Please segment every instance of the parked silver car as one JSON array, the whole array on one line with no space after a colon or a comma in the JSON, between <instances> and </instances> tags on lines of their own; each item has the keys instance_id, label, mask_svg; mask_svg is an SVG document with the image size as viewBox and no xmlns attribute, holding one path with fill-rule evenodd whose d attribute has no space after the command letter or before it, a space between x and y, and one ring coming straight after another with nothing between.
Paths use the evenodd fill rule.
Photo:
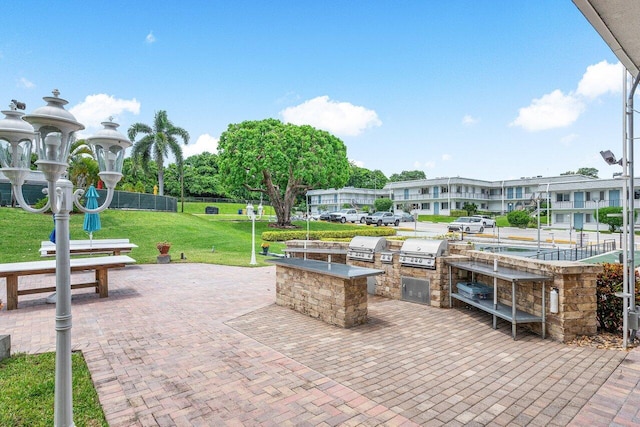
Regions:
<instances>
[{"instance_id":1,"label":"parked silver car","mask_svg":"<svg viewBox=\"0 0 640 427\"><path fill-rule=\"evenodd\" d=\"M386 225L392 225L399 226L400 220L391 212L379 211L369 215L365 216L364 220L368 225L373 224L377 226Z\"/></svg>"},{"instance_id":2,"label":"parked silver car","mask_svg":"<svg viewBox=\"0 0 640 427\"><path fill-rule=\"evenodd\" d=\"M481 221L481 218L473 217L460 217L448 224L448 232L462 231L468 233L482 233L484 230L484 226Z\"/></svg>"},{"instance_id":3,"label":"parked silver car","mask_svg":"<svg viewBox=\"0 0 640 427\"><path fill-rule=\"evenodd\" d=\"M411 213L405 212L400 212L395 215L400 221L401 222L413 222L416 220L415 219Z\"/></svg>"}]
</instances>

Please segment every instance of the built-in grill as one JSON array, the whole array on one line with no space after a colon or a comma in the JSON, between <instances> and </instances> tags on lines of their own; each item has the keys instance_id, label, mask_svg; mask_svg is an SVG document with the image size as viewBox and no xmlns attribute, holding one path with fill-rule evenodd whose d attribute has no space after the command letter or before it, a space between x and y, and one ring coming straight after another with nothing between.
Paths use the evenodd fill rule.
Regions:
<instances>
[{"instance_id":1,"label":"built-in grill","mask_svg":"<svg viewBox=\"0 0 640 427\"><path fill-rule=\"evenodd\" d=\"M386 249L387 245L386 239L382 237L364 236L355 236L351 241L348 248L347 255L348 259L358 260L368 262L374 262L375 254Z\"/></svg>"},{"instance_id":2,"label":"built-in grill","mask_svg":"<svg viewBox=\"0 0 640 427\"><path fill-rule=\"evenodd\" d=\"M435 269L435 261L437 257L445 255L448 249L448 245L446 240L409 239L407 239L402 246L400 252L399 261L401 265L414 267Z\"/></svg>"}]
</instances>

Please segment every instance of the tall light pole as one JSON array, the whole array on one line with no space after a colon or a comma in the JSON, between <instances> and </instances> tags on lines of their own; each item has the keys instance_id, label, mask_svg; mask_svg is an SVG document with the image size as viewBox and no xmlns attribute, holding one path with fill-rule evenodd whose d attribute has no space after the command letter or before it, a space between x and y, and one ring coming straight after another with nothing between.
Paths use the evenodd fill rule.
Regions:
<instances>
[{"instance_id":1,"label":"tall light pole","mask_svg":"<svg viewBox=\"0 0 640 427\"><path fill-rule=\"evenodd\" d=\"M536 203L537 215L536 213L537 219L537 254L540 254L541 249L540 246L540 197L538 197L540 196L536 197Z\"/></svg>"},{"instance_id":2,"label":"tall light pole","mask_svg":"<svg viewBox=\"0 0 640 427\"><path fill-rule=\"evenodd\" d=\"M598 254L600 250L599 245L599 204L600 200L598 199L593 200L596 202L596 228L597 244L597 248Z\"/></svg>"},{"instance_id":3,"label":"tall light pole","mask_svg":"<svg viewBox=\"0 0 640 427\"><path fill-rule=\"evenodd\" d=\"M116 184L120 181L125 151L132 143L115 129L119 126L111 121L101 123L105 127L95 135L85 139L92 146L100 171L99 176L107 188L107 196L103 205L95 209L87 209L79 203L85 191L81 189L73 190L73 184L66 177L70 145L75 141L75 133L85 128L64 107L68 102L58 97L59 91L53 90L53 97L43 97L47 104L26 116L16 108L24 109L24 104L12 101L10 109L2 112L6 117L0 121L0 163L4 174L11 182L13 194L21 208L32 213L42 213L50 209L54 213L56 232L56 305L55 323L56 337L54 416L54 426L73 426L71 347L71 331L72 325L70 277L69 220L73 205L85 213L97 213L106 209L112 201ZM22 187L30 171L30 159L33 144L38 155L37 166L46 179L48 200L45 206L39 209L31 208L24 199Z\"/></svg>"},{"instance_id":4,"label":"tall light pole","mask_svg":"<svg viewBox=\"0 0 640 427\"><path fill-rule=\"evenodd\" d=\"M250 203L248 203L246 208L247 210L247 214L248 218L252 221L252 247L250 265L257 265L255 250L255 223L256 219L261 219L263 212L263 207L262 202L259 203L257 215L254 210L254 206Z\"/></svg>"},{"instance_id":5,"label":"tall light pole","mask_svg":"<svg viewBox=\"0 0 640 427\"><path fill-rule=\"evenodd\" d=\"M615 156L610 150L602 151L600 153L607 164L612 165L618 165L622 166L623 170L622 174L614 173L614 177L619 176L622 181L622 224L621 243L623 258L623 291L618 296L623 298L623 346L626 350L628 342L628 333L630 298L630 276L635 274L629 263L629 255L628 222L629 224L627 189L627 158L626 143L623 143L623 159L617 160Z\"/></svg>"}]
</instances>

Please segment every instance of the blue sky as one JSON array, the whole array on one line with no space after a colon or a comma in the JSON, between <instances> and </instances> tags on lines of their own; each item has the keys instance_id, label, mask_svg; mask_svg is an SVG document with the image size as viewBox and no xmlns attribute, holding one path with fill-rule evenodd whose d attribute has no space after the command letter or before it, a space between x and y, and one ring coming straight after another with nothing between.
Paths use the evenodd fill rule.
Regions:
<instances>
[{"instance_id":1,"label":"blue sky","mask_svg":"<svg viewBox=\"0 0 640 427\"><path fill-rule=\"evenodd\" d=\"M608 149L622 156L622 70L614 55L570 0L514 1L510 0L390 1L132 1L25 1L2 4L3 21L0 48L0 99L4 110L12 98L25 102L29 113L56 87L78 120L87 126L87 135L99 128L99 123L113 114L123 134L134 121L151 124L155 111L166 110L171 120L191 133L190 145L183 148L186 156L205 151L215 152L217 140L230 123L273 118L328 130L345 142L349 159L366 168L382 170L387 176L406 170L422 169L428 177L458 176L494 180L534 176L552 176L583 167L596 167L603 179L616 172L602 161L598 151Z\"/></svg>"}]
</instances>

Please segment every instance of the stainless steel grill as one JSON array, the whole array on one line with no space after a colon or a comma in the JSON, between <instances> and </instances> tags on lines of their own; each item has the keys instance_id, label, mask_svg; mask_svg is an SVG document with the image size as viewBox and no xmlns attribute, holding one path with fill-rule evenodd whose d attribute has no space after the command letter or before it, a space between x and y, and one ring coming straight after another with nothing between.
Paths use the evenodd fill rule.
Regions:
<instances>
[{"instance_id":1,"label":"stainless steel grill","mask_svg":"<svg viewBox=\"0 0 640 427\"><path fill-rule=\"evenodd\" d=\"M445 255L448 249L448 245L446 240L407 239L401 247L399 261L401 265L423 268L435 269L435 261L437 257Z\"/></svg>"},{"instance_id":2,"label":"stainless steel grill","mask_svg":"<svg viewBox=\"0 0 640 427\"><path fill-rule=\"evenodd\" d=\"M375 253L380 252L387 248L387 243L386 239L382 237L364 236L355 236L351 241L348 248L347 255L348 259L358 260L368 262L374 262Z\"/></svg>"}]
</instances>

